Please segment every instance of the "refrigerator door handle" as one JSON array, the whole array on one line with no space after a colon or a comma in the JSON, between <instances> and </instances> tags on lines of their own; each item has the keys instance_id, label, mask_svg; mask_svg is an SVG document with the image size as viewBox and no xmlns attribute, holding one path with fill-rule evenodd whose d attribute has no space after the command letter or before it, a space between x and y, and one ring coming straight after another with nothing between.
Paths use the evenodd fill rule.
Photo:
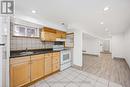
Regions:
<instances>
[{"instance_id":1,"label":"refrigerator door handle","mask_svg":"<svg viewBox=\"0 0 130 87\"><path fill-rule=\"evenodd\" d=\"M5 44L0 44L0 46L5 46Z\"/></svg>"}]
</instances>

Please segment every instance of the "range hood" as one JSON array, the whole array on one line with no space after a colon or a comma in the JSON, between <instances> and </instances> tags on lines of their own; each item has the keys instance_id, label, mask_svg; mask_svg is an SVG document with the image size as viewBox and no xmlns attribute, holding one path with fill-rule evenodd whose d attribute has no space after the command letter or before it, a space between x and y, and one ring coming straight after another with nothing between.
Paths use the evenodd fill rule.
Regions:
<instances>
[{"instance_id":1,"label":"range hood","mask_svg":"<svg viewBox=\"0 0 130 87\"><path fill-rule=\"evenodd\" d=\"M56 38L56 42L57 41L65 42L67 40L63 38Z\"/></svg>"}]
</instances>

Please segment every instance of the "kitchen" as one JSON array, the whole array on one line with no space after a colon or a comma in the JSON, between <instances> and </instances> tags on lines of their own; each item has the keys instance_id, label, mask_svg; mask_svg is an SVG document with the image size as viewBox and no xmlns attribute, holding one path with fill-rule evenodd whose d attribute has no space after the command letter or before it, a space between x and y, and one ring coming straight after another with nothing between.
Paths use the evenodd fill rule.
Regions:
<instances>
[{"instance_id":1,"label":"kitchen","mask_svg":"<svg viewBox=\"0 0 130 87\"><path fill-rule=\"evenodd\" d=\"M57 30L49 27L45 27L32 23L22 20L18 19L14 19L11 23L11 41L10 48L11 46L10 57L10 75L11 87L14 87L26 85L29 83L31 83L39 79L50 75L56 72L64 70L72 66L71 50L73 47L73 39L74 33L69 33L62 31Z\"/></svg>"},{"instance_id":2,"label":"kitchen","mask_svg":"<svg viewBox=\"0 0 130 87\"><path fill-rule=\"evenodd\" d=\"M96 0L38 0L2 0L0 4L0 54L0 87L129 87L130 85L130 50L129 46L130 42L130 9L130 0Z\"/></svg>"}]
</instances>

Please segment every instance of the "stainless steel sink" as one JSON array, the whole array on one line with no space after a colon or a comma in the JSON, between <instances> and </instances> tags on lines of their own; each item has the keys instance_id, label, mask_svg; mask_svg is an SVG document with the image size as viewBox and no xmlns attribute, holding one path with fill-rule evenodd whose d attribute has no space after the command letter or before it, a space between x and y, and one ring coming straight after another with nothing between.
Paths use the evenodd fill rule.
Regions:
<instances>
[{"instance_id":1,"label":"stainless steel sink","mask_svg":"<svg viewBox=\"0 0 130 87\"><path fill-rule=\"evenodd\" d=\"M30 55L34 53L35 52L21 52L20 55Z\"/></svg>"}]
</instances>

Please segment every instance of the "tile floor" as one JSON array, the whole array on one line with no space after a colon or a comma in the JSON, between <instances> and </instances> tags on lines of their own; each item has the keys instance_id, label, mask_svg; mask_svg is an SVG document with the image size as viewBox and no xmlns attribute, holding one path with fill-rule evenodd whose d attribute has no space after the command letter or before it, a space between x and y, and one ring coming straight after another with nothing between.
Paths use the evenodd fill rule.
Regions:
<instances>
[{"instance_id":1,"label":"tile floor","mask_svg":"<svg viewBox=\"0 0 130 87\"><path fill-rule=\"evenodd\" d=\"M42 80L30 86L31 87L122 87L121 85L107 80L96 76L97 75L93 75L89 73L82 71L76 69L71 67L72 68L69 68L61 72L59 72Z\"/></svg>"}]
</instances>

